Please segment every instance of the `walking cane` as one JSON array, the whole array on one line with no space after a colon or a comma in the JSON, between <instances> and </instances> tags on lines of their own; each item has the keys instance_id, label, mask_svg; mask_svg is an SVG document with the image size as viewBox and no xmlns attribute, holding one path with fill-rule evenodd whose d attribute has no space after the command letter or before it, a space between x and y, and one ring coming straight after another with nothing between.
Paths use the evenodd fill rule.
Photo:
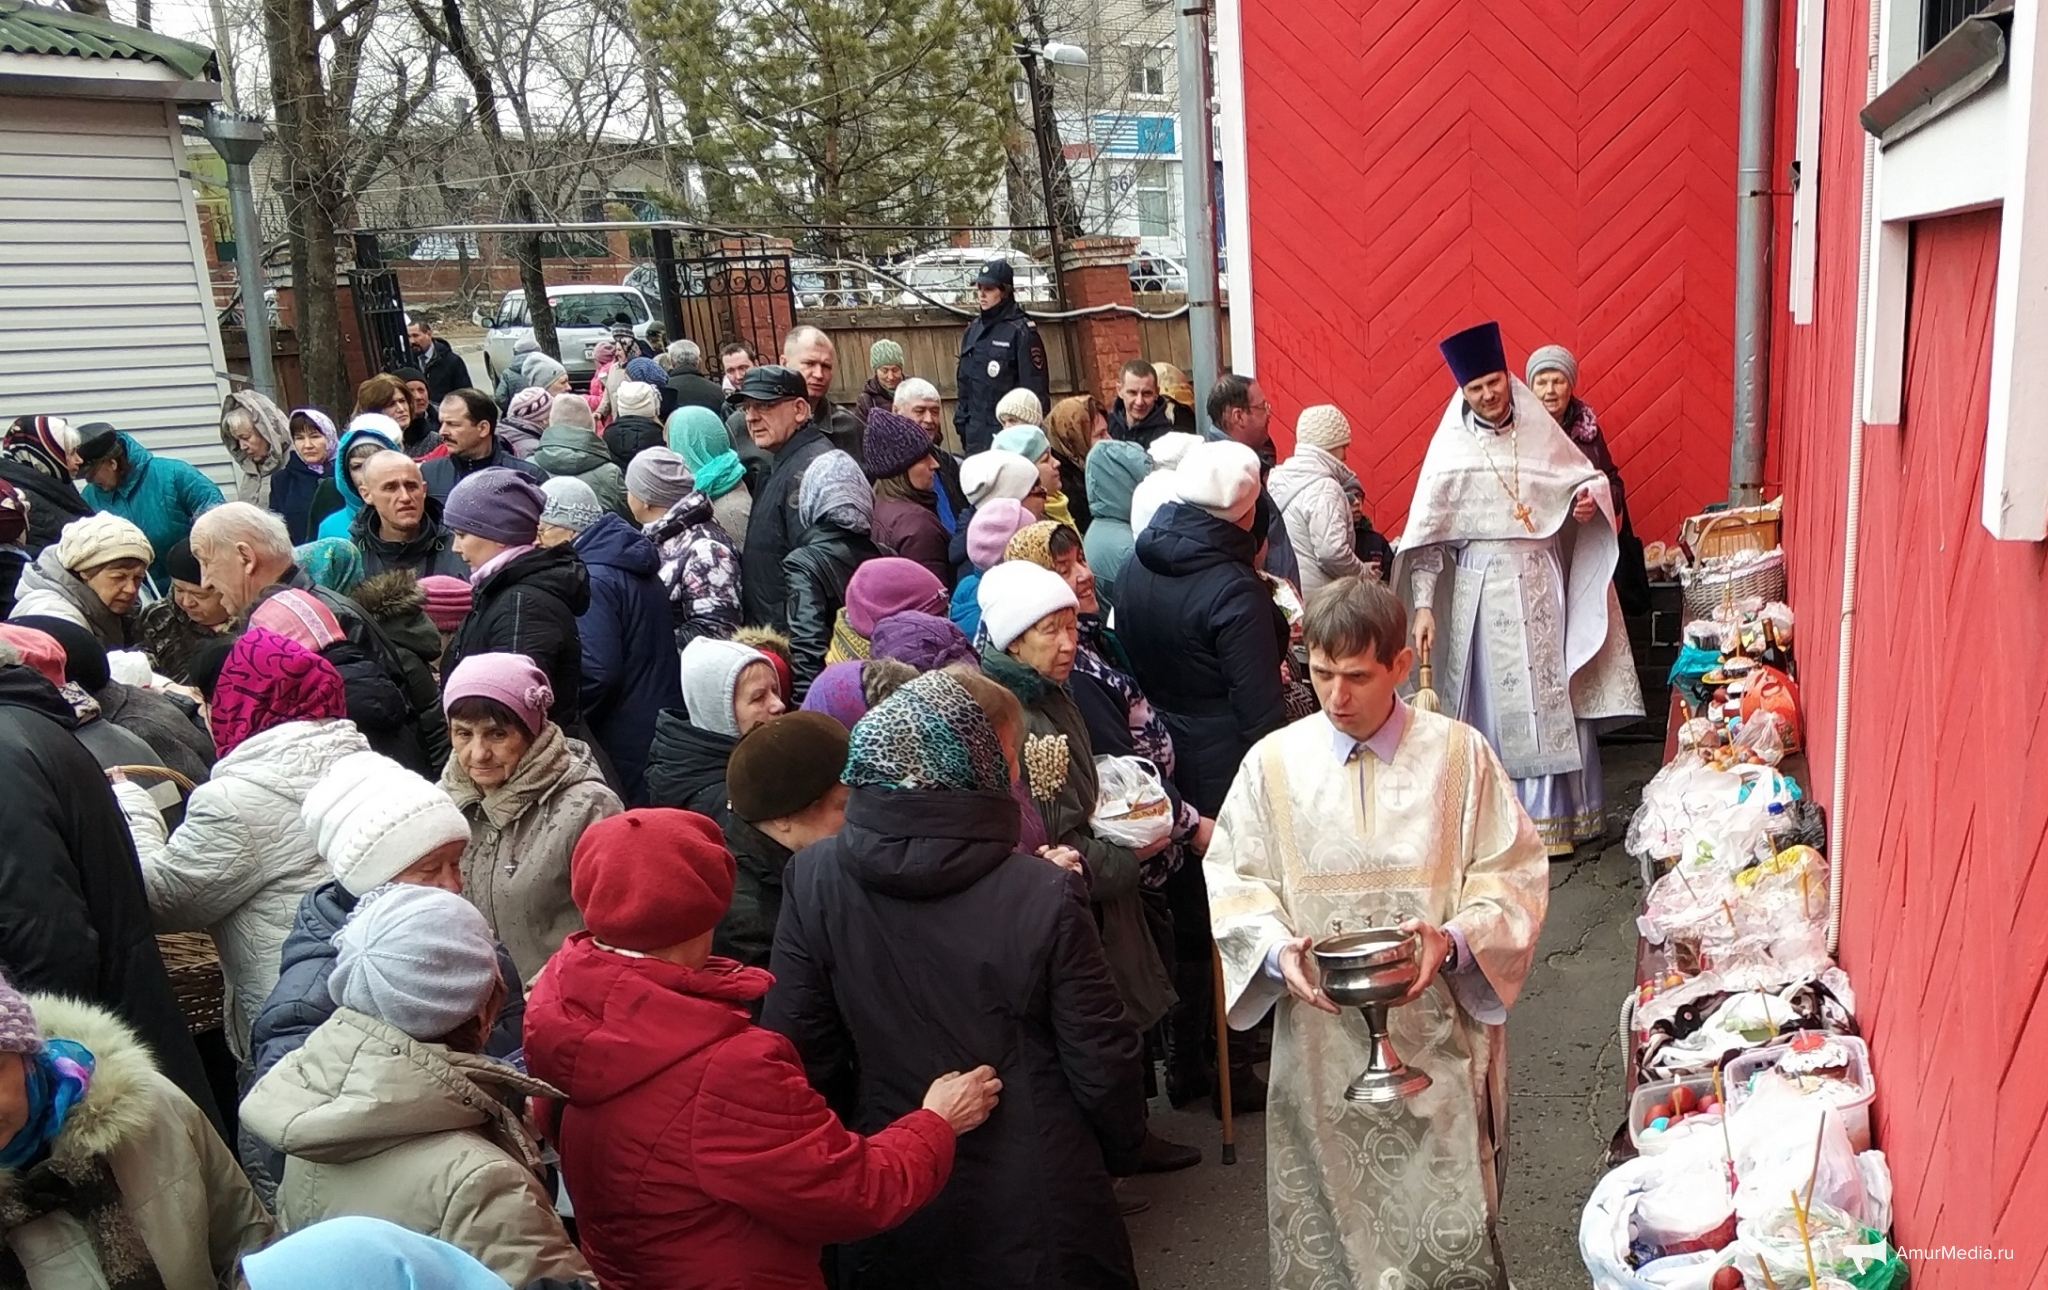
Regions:
<instances>
[{"instance_id":1,"label":"walking cane","mask_svg":"<svg viewBox=\"0 0 2048 1290\"><path fill-rule=\"evenodd\" d=\"M1217 1085L1222 1128L1221 1164L1234 1165L1236 1158L1230 1069L1228 1063L1227 1013L1220 950L1212 941L1212 972L1217 1058Z\"/></svg>"}]
</instances>

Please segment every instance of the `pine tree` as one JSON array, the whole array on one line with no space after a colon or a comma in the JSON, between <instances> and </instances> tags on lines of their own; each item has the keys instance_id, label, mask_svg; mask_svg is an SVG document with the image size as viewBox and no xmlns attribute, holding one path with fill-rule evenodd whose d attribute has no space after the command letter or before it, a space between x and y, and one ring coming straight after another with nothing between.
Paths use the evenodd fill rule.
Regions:
<instances>
[{"instance_id":1,"label":"pine tree","mask_svg":"<svg viewBox=\"0 0 2048 1290\"><path fill-rule=\"evenodd\" d=\"M819 249L831 257L890 249L905 239L857 226L950 223L974 218L1003 174L1006 137L1016 126L1009 86L1017 74L1014 0L633 0L634 16L680 109L680 129L706 194L710 218L817 227Z\"/></svg>"}]
</instances>

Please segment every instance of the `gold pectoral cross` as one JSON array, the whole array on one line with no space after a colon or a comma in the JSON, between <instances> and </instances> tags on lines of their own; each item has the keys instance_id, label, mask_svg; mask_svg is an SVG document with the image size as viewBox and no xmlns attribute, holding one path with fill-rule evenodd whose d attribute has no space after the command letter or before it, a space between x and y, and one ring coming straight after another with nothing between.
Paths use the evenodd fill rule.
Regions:
<instances>
[{"instance_id":1,"label":"gold pectoral cross","mask_svg":"<svg viewBox=\"0 0 2048 1290\"><path fill-rule=\"evenodd\" d=\"M1531 517L1532 513L1531 507L1527 504L1518 500L1512 508L1513 517L1522 524L1527 532L1534 533L1536 530Z\"/></svg>"}]
</instances>

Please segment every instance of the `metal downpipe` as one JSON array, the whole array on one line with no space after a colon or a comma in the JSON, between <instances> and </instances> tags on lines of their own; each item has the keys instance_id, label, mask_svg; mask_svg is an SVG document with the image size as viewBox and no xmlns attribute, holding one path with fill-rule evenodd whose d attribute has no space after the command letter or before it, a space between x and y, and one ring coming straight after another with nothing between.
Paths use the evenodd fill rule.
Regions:
<instances>
[{"instance_id":1,"label":"metal downpipe","mask_svg":"<svg viewBox=\"0 0 2048 1290\"><path fill-rule=\"evenodd\" d=\"M1737 193L1735 360L1729 499L1733 505L1752 505L1761 501L1768 407L1771 319L1770 261L1773 230L1772 160L1775 111L1779 0L1744 0L1743 11Z\"/></svg>"}]
</instances>

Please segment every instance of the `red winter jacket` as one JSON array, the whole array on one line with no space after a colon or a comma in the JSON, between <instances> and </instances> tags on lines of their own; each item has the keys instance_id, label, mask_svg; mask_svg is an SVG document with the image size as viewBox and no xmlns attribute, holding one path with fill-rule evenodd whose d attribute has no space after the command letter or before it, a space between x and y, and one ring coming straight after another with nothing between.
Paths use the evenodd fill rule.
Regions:
<instances>
[{"instance_id":1,"label":"red winter jacket","mask_svg":"<svg viewBox=\"0 0 2048 1290\"><path fill-rule=\"evenodd\" d=\"M715 957L701 970L609 951L577 932L549 962L527 998L524 1053L531 1073L565 1091L569 1100L542 1111L560 1155L585 1254L604 1290L765 1290L822 1287L819 1260L823 1245L859 1239L897 1225L938 1193L950 1174L956 1141L944 1118L920 1108L866 1139L846 1129L810 1085L788 1039L752 1024L745 1005L764 994L773 980L766 971Z\"/></svg>"}]
</instances>

